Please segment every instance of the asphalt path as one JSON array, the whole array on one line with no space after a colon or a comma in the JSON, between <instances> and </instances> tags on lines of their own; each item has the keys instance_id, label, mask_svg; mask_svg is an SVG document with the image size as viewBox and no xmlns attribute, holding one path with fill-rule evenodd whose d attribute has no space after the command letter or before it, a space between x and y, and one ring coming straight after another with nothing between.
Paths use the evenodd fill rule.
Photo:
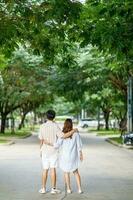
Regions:
<instances>
[{"instance_id":1,"label":"asphalt path","mask_svg":"<svg viewBox=\"0 0 133 200\"><path fill-rule=\"evenodd\" d=\"M0 146L0 200L31 200L54 199L60 200L63 199L70 199L76 200L80 199L97 200L133 200L133 150L124 149L113 145L106 142L104 137L99 137L94 134L84 132L80 132L83 143L83 148L84 160L81 164L79 168L82 180L82 186L84 193L81 195L77 194L77 191L75 181L73 174L72 173L71 178L73 193L66 196L64 190L64 185L63 174L61 170L57 168L57 186L63 192L59 195L52 195L48 192L47 194L42 195L37 192L41 186L41 161L39 151L39 142L36 134L24 139L15 140L15 144L11 145L4 146ZM47 187L50 191L50 179L48 179Z\"/></svg>"}]
</instances>

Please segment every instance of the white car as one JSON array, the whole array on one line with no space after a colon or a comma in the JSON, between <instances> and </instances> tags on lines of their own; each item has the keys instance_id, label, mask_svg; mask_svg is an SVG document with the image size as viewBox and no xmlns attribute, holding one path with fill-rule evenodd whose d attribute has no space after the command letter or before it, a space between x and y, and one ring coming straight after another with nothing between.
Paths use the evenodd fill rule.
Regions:
<instances>
[{"instance_id":1,"label":"white car","mask_svg":"<svg viewBox=\"0 0 133 200\"><path fill-rule=\"evenodd\" d=\"M85 119L81 119L78 124L78 127L84 128L93 127L97 127L98 125L98 120L89 118ZM103 127L105 126L105 122L103 121L104 120L100 121L100 126Z\"/></svg>"}]
</instances>

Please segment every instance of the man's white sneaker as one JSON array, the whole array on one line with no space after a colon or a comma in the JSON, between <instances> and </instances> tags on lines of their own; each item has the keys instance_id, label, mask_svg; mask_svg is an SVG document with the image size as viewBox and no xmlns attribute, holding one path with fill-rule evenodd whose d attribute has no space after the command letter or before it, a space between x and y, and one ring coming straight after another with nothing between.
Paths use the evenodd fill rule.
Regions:
<instances>
[{"instance_id":1,"label":"man's white sneaker","mask_svg":"<svg viewBox=\"0 0 133 200\"><path fill-rule=\"evenodd\" d=\"M62 192L58 189L56 189L52 188L51 190L51 194L58 194Z\"/></svg>"},{"instance_id":2,"label":"man's white sneaker","mask_svg":"<svg viewBox=\"0 0 133 200\"><path fill-rule=\"evenodd\" d=\"M47 191L43 188L42 187L39 191L40 194L45 194L46 192Z\"/></svg>"},{"instance_id":3,"label":"man's white sneaker","mask_svg":"<svg viewBox=\"0 0 133 200\"><path fill-rule=\"evenodd\" d=\"M68 194L71 194L72 192L69 188L67 191Z\"/></svg>"}]
</instances>

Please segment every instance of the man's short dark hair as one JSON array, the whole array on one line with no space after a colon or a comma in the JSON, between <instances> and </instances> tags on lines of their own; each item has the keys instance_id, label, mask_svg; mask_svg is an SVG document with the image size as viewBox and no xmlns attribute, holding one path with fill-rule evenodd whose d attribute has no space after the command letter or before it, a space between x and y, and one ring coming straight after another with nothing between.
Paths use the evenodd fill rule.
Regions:
<instances>
[{"instance_id":1,"label":"man's short dark hair","mask_svg":"<svg viewBox=\"0 0 133 200\"><path fill-rule=\"evenodd\" d=\"M56 114L54 110L48 110L46 113L47 119L52 120L54 119Z\"/></svg>"}]
</instances>

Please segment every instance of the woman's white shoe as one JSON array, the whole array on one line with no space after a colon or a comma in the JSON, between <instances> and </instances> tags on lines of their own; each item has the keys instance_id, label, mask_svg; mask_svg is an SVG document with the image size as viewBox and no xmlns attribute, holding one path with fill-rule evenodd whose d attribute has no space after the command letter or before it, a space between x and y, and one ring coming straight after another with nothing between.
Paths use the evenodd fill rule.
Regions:
<instances>
[{"instance_id":1,"label":"woman's white shoe","mask_svg":"<svg viewBox=\"0 0 133 200\"><path fill-rule=\"evenodd\" d=\"M40 194L45 194L46 192L45 188L41 188L39 191Z\"/></svg>"}]
</instances>

